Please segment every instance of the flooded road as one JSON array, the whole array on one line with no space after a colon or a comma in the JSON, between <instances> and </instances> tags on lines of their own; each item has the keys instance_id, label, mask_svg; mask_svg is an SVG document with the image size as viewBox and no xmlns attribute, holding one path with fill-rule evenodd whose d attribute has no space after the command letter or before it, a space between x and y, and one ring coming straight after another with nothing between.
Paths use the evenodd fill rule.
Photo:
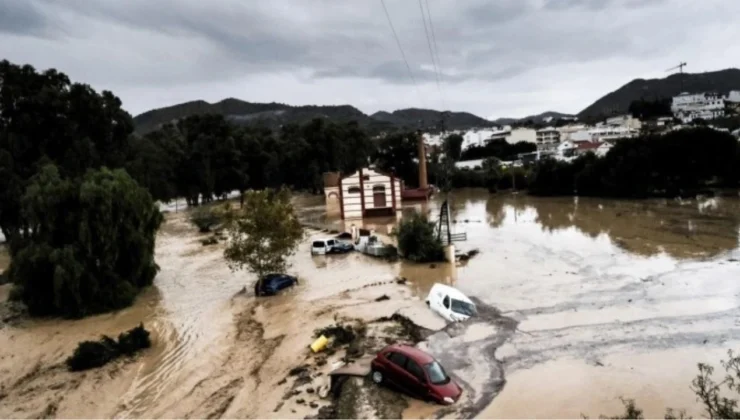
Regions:
<instances>
[{"instance_id":1,"label":"flooded road","mask_svg":"<svg viewBox=\"0 0 740 420\"><path fill-rule=\"evenodd\" d=\"M491 404L474 414L483 417L572 417L616 414L622 411L620 397L635 398L648 416L662 417L666 407L684 408L696 417L704 414L688 387L697 373L696 364L701 361L718 366L729 348L737 349L740 342L740 200L736 198L631 201L577 198L539 198L522 195L490 196L485 192L463 191L452 195L453 230L467 233L467 241L456 244L459 250L479 249L481 254L459 268L398 265L401 275L415 280L412 288L419 297L425 296L432 282L446 282L502 312L504 316L518 321L517 331L501 344L501 334L491 334L472 345L454 336L428 346L438 358L453 366L493 349L496 357L478 361L478 371L495 372L502 368L506 384ZM439 199L415 208L437 215ZM477 377L469 367L460 366L459 377ZM484 386L496 387L494 374ZM387 221L369 222L383 228Z\"/></svg>"},{"instance_id":2,"label":"flooded road","mask_svg":"<svg viewBox=\"0 0 740 420\"><path fill-rule=\"evenodd\" d=\"M286 385L279 384L290 369L306 361L314 329L334 323L335 317L373 319L399 311L426 328L439 331L420 344L440 359L465 387L464 399L451 411L409 399L404 417L572 417L617 414L622 407L618 397L635 398L648 416L662 417L665 407L685 408L696 417L702 414L688 388L698 362L718 363L728 349L740 344L740 249L740 200L734 198L682 201L665 200L631 201L490 195L479 191L455 192L451 209L455 231L467 233L467 241L456 244L459 250L479 249L482 253L464 264L420 265L382 262L356 253L329 257L311 257L309 249L310 238L327 234L310 229L293 258L291 271L301 279L299 287L275 298L255 300L251 294L252 274L230 271L223 259L223 244L204 248L183 213L169 214L157 238L156 259L161 269L153 287L143 293L131 309L77 321L41 320L0 328L0 366L0 417L39 417L50 411L60 417L298 417L315 413L315 409L285 401ZM66 372L61 364L78 341L121 332L143 321L152 332L153 348L134 361L125 361L80 375ZM481 316L462 325L448 326L422 302L433 283L450 283L480 302ZM340 230L345 229L335 207L325 207L322 197L297 197L301 217L313 225ZM388 234L397 221L393 218L356 222ZM411 206L437 214L439 200ZM393 281L398 275L410 281L402 287ZM375 302L384 293L390 300Z\"/></svg>"}]
</instances>

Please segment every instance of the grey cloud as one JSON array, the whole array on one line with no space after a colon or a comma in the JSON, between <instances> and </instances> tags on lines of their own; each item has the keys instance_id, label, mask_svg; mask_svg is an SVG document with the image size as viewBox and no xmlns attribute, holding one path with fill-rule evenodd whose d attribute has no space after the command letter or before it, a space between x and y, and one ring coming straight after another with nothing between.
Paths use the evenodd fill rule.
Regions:
<instances>
[{"instance_id":1,"label":"grey cloud","mask_svg":"<svg viewBox=\"0 0 740 420\"><path fill-rule=\"evenodd\" d=\"M40 36L44 34L48 24L48 20L37 8L32 2L17 0L0 0L0 33L6 33L19 35Z\"/></svg>"},{"instance_id":2,"label":"grey cloud","mask_svg":"<svg viewBox=\"0 0 740 420\"><path fill-rule=\"evenodd\" d=\"M199 85L224 89L243 81L278 91L284 86L265 86L263 80L297 79L304 86L343 86L341 92L324 95L332 101L352 95L352 85L383 86L392 91L409 91L411 82L379 1L304 0L0 0L0 56L45 67L55 66L84 82L112 84L118 90L182 89ZM674 57L675 51L702 53L711 45L719 50L714 56L728 56L733 47L717 40L738 38L740 29L730 21L740 12L740 2L713 0L619 0L429 0L439 54L439 70L443 88L455 93L467 88L470 99L460 99L479 107L490 99L471 99L476 93L500 87L530 89L546 76L548 84L579 77L575 74L558 74L559 68L575 66L584 74L606 62L625 63L641 68L643 62L667 57L695 62L711 60L713 55ZM436 80L417 0L385 0L416 82L429 96L436 91ZM630 76L619 72L620 64L613 65L619 81Z\"/></svg>"},{"instance_id":3,"label":"grey cloud","mask_svg":"<svg viewBox=\"0 0 740 420\"><path fill-rule=\"evenodd\" d=\"M466 11L466 15L474 22L485 24L495 24L510 21L524 15L528 11L534 8L529 0L497 0L499 1L476 3Z\"/></svg>"}]
</instances>

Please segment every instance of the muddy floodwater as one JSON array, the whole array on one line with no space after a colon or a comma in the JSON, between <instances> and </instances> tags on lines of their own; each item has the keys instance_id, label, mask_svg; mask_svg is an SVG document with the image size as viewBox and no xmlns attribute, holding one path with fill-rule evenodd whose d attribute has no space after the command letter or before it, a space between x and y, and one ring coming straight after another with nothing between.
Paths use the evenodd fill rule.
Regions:
<instances>
[{"instance_id":1,"label":"muddy floodwater","mask_svg":"<svg viewBox=\"0 0 740 420\"><path fill-rule=\"evenodd\" d=\"M704 414L688 387L700 361L718 365L728 348L738 349L740 334L740 198L628 201L495 195L479 191L459 191L452 195L453 231L466 233L467 241L455 244L460 251L478 249L481 254L462 264L417 265L400 262L388 263L357 254L310 257L310 239L327 234L311 228L292 259L291 271L301 279L298 287L274 298L254 299L251 274L230 271L223 259L223 244L205 247L184 213L169 213L157 240L156 259L161 269L152 287L144 292L130 309L80 320L24 320L0 325L0 417L218 417L303 418L329 402L317 399L314 407L298 402L285 380L291 369L313 359L307 349L315 329L332 324L337 316L369 320L399 312L432 332L419 346L434 354L463 385L464 397L451 409L405 399L403 417L483 417L492 418L596 416L621 412L620 397L633 398L649 417L662 417L666 407L684 409L696 417ZM67 373L62 363L79 341L118 333L142 322L152 331L153 347L133 360L123 360L86 373ZM478 302L481 316L451 327L429 311L423 301L434 282L452 284ZM336 206L325 206L322 197L300 197L295 200L302 218L314 226L343 230ZM385 234L396 224L396 218L358 221ZM311 380L319 386L340 357L336 354ZM437 214L440 202L436 199L427 204L407 205L405 211L419 210ZM0 271L8 260L0 247ZM10 287L0 286L0 298L6 297ZM398 276L408 279L407 285L394 282Z\"/></svg>"}]
</instances>

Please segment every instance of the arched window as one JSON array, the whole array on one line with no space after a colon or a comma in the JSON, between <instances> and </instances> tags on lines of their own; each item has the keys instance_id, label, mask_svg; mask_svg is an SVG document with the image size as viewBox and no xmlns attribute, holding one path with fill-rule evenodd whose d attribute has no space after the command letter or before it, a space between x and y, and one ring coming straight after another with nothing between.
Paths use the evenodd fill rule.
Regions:
<instances>
[{"instance_id":1,"label":"arched window","mask_svg":"<svg viewBox=\"0 0 740 420\"><path fill-rule=\"evenodd\" d=\"M356 186L353 186L348 189L348 194L359 194L361 193L361 189L360 188Z\"/></svg>"},{"instance_id":2,"label":"arched window","mask_svg":"<svg viewBox=\"0 0 740 420\"><path fill-rule=\"evenodd\" d=\"M381 184L376 184L378 185L373 186L373 191L374 193L379 192L385 192L385 185Z\"/></svg>"}]
</instances>

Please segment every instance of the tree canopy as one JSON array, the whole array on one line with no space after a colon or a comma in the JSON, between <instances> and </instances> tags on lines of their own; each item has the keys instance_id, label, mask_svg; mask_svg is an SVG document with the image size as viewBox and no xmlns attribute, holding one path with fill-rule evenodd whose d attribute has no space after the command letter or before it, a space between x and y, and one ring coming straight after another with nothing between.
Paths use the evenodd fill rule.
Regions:
<instances>
[{"instance_id":1,"label":"tree canopy","mask_svg":"<svg viewBox=\"0 0 740 420\"><path fill-rule=\"evenodd\" d=\"M277 191L268 189L260 191L250 191L246 194L244 208L234 216L228 229L229 233L229 242L223 254L232 270L247 269L256 274L259 282L267 274L284 272L288 266L287 258L292 254L303 236L303 229L294 213L289 191L285 188Z\"/></svg>"},{"instance_id":2,"label":"tree canopy","mask_svg":"<svg viewBox=\"0 0 740 420\"><path fill-rule=\"evenodd\" d=\"M472 146L462 151L461 160L469 160L482 159L492 157L507 161L516 160L521 153L530 153L537 150L536 144L528 142L518 142L514 144L510 144L504 139L489 140L484 146Z\"/></svg>"},{"instance_id":3,"label":"tree canopy","mask_svg":"<svg viewBox=\"0 0 740 420\"><path fill-rule=\"evenodd\" d=\"M530 185L530 192L539 195L553 195L570 194L623 197L676 196L685 193L694 193L708 186L736 186L740 175L740 151L737 140L728 134L707 128L698 128L673 132L663 135L653 135L621 140L601 159L589 153L569 163L546 160L536 165Z\"/></svg>"},{"instance_id":4,"label":"tree canopy","mask_svg":"<svg viewBox=\"0 0 740 420\"><path fill-rule=\"evenodd\" d=\"M434 230L434 224L429 221L425 215L415 211L412 215L403 218L399 224L396 233L399 251L404 258L416 262L433 262L445 260L444 251L441 243L436 236Z\"/></svg>"},{"instance_id":5,"label":"tree canopy","mask_svg":"<svg viewBox=\"0 0 740 420\"><path fill-rule=\"evenodd\" d=\"M14 240L27 226L21 211L21 198L29 181L44 164L53 163L62 177L81 177L88 169L106 166L112 168L121 167L124 163L128 139L133 130L132 117L121 108L121 101L109 91L103 91L100 95L87 85L78 83L71 83L67 76L53 69L38 73L31 65L19 66L4 60L0 62L0 228L15 251Z\"/></svg>"},{"instance_id":6,"label":"tree canopy","mask_svg":"<svg viewBox=\"0 0 740 420\"><path fill-rule=\"evenodd\" d=\"M21 212L28 227L21 238L23 245L18 253L13 257L9 271L10 278L19 290L18 294L34 315L58 315L78 317L124 307L131 304L139 289L151 284L158 269L154 261L155 234L162 220L162 216L148 192L140 186L123 170L91 170L84 177L72 179L62 177L58 168L53 165L46 165L33 177L22 199Z\"/></svg>"},{"instance_id":7,"label":"tree canopy","mask_svg":"<svg viewBox=\"0 0 740 420\"><path fill-rule=\"evenodd\" d=\"M175 124L169 124L132 141L126 167L139 183L147 187L157 199L166 201L176 196L185 196L191 205L197 205L201 197L205 202L234 190L243 191L248 189L277 188L284 185L297 189L318 192L323 186L322 173L332 171L350 173L367 164L375 146L365 132L356 123L336 124L319 118L302 125L290 124L282 126L276 133L265 127L239 127L229 123L222 115L196 115L181 120Z\"/></svg>"}]
</instances>

